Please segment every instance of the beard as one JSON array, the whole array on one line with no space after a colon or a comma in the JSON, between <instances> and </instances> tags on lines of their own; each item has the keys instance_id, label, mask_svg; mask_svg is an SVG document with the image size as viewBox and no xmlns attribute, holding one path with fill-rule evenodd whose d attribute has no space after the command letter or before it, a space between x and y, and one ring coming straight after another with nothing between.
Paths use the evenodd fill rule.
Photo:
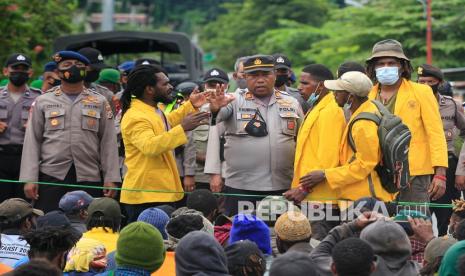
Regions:
<instances>
[{"instance_id":1,"label":"beard","mask_svg":"<svg viewBox=\"0 0 465 276\"><path fill-rule=\"evenodd\" d=\"M174 99L172 98L171 93L167 95L158 95L153 98L154 101L158 103L167 104L172 103Z\"/></svg>"}]
</instances>

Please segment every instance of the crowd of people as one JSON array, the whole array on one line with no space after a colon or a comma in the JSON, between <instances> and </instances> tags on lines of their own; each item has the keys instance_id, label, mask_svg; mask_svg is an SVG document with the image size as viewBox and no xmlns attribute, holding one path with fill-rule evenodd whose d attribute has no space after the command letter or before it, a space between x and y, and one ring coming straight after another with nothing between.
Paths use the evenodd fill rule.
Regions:
<instances>
[{"instance_id":1,"label":"crowd of people","mask_svg":"<svg viewBox=\"0 0 465 276\"><path fill-rule=\"evenodd\" d=\"M465 127L463 106L455 100L440 68L425 63L414 70L399 41L387 39L376 43L365 65L350 61L343 62L335 74L323 64L311 64L294 73L291 62L284 54L243 56L237 59L232 76L237 86L236 91L229 91L232 83L227 72L219 68L210 68L201 79L174 82L158 60L144 57L112 67L106 64L99 50L88 47L76 51L59 51L46 66L40 78L28 83L33 74L31 58L18 52L6 59L3 74L7 77L0 86L0 273L7 275L186 275L272 275L358 275L465 275L465 201L460 197L465 185L465 147L456 149L456 143ZM436 218L437 231L433 230L432 216Z\"/></svg>"}]
</instances>

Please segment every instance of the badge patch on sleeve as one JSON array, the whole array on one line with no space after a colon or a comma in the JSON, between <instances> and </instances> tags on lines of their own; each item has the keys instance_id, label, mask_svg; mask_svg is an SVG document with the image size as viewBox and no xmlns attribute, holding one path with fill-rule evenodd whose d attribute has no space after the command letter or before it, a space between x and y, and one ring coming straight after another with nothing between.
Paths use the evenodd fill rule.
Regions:
<instances>
[{"instance_id":1,"label":"badge patch on sleeve","mask_svg":"<svg viewBox=\"0 0 465 276\"><path fill-rule=\"evenodd\" d=\"M111 108L109 104L107 103L106 102L105 111L106 109L106 114L108 119L112 119L113 117L113 113Z\"/></svg>"},{"instance_id":2,"label":"badge patch on sleeve","mask_svg":"<svg viewBox=\"0 0 465 276\"><path fill-rule=\"evenodd\" d=\"M296 124L294 120L288 120L287 123L287 128L290 130L294 130L295 128L295 124Z\"/></svg>"}]
</instances>

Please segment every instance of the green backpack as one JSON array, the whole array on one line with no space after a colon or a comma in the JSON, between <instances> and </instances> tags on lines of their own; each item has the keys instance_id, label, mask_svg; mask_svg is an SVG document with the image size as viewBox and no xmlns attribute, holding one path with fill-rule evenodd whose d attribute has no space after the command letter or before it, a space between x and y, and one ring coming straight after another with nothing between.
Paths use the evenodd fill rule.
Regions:
<instances>
[{"instance_id":1,"label":"green backpack","mask_svg":"<svg viewBox=\"0 0 465 276\"><path fill-rule=\"evenodd\" d=\"M378 127L378 135L380 146L382 153L382 161L374 168L380 177L381 183L383 188L390 193L394 193L409 186L409 167L408 158L409 146L411 138L411 133L408 127L402 121L399 117L389 112L380 102L373 100L372 103L376 105L379 111L379 114L364 112L357 115L349 125L349 137L348 135L349 144L354 153L354 160L356 151L355 144L352 135L352 128L354 123L360 120L368 120L374 122ZM373 197L376 197L372 180L371 175L369 175L368 180L370 187L370 192Z\"/></svg>"}]
</instances>

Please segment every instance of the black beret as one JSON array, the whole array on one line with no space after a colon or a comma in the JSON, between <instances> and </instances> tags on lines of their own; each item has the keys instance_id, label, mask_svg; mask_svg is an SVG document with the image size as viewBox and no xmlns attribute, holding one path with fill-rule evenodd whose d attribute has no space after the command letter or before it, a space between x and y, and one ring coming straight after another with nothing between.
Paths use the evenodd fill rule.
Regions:
<instances>
[{"instance_id":1,"label":"black beret","mask_svg":"<svg viewBox=\"0 0 465 276\"><path fill-rule=\"evenodd\" d=\"M440 80L441 82L444 78L444 76L441 70L438 68L428 64L424 64L420 66L419 65L417 73L420 78L420 76L427 77L434 77Z\"/></svg>"}]
</instances>

